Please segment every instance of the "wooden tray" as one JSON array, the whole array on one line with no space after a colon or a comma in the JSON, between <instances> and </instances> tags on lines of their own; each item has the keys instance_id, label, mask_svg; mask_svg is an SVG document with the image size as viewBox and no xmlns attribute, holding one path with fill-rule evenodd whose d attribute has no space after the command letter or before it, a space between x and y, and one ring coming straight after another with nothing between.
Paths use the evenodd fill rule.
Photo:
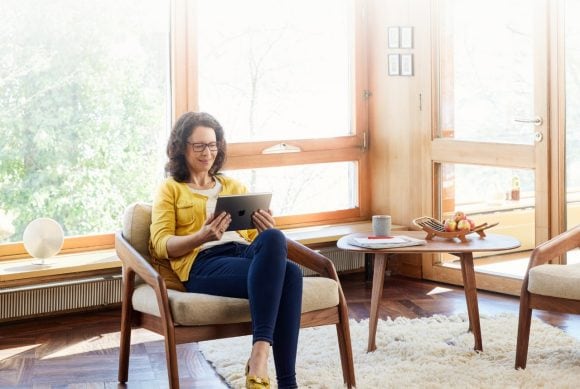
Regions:
<instances>
[{"instance_id":1,"label":"wooden tray","mask_svg":"<svg viewBox=\"0 0 580 389\"><path fill-rule=\"evenodd\" d=\"M413 219L412 223L416 226L427 232L426 240L431 240L436 236L449 239L457 238L463 242L467 242L466 235L472 233L477 233L482 239L486 236L484 231L498 225L498 222L492 224L484 223L474 227L472 230L466 231L468 230L448 232L444 230L444 225L439 220L426 216Z\"/></svg>"}]
</instances>

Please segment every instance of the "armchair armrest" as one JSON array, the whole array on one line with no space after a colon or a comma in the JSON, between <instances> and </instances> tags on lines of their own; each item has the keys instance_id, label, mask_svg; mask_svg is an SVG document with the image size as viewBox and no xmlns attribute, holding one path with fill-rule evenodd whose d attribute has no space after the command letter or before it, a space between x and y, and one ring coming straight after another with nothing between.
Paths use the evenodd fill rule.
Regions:
<instances>
[{"instance_id":1,"label":"armchair armrest","mask_svg":"<svg viewBox=\"0 0 580 389\"><path fill-rule=\"evenodd\" d=\"M115 247L118 255L123 264L123 306L132 307L131 301L133 296L134 286L135 274L139 275L145 282L154 289L162 320L164 321L166 328L173 327L173 319L169 303L167 289L165 282L161 276L136 249L132 247L122 235L119 230L115 236Z\"/></svg>"},{"instance_id":2,"label":"armchair armrest","mask_svg":"<svg viewBox=\"0 0 580 389\"><path fill-rule=\"evenodd\" d=\"M165 282L161 276L149 263L122 235L121 231L117 231L115 235L115 248L119 257L123 264L122 318L121 332L125 333L130 330L131 325L133 308L132 301L135 283L135 274L139 275L155 292L161 318L163 333L171 342L175 342L175 336L171 329L174 327L174 323L172 313L170 308L168 294ZM130 342L130 336L124 336L121 340L121 350L128 350ZM128 358L119 357L126 362L120 362L123 364L128 363ZM123 368L126 372L127 368Z\"/></svg>"},{"instance_id":3,"label":"armchair armrest","mask_svg":"<svg viewBox=\"0 0 580 389\"><path fill-rule=\"evenodd\" d=\"M138 275L148 284L155 289L161 286L162 283L164 287L164 281L160 275L138 251L128 243L126 239L123 237L120 231L115 234L115 248L120 259L124 267L129 269Z\"/></svg>"},{"instance_id":4,"label":"armchair armrest","mask_svg":"<svg viewBox=\"0 0 580 389\"><path fill-rule=\"evenodd\" d=\"M288 258L295 262L316 272L325 277L338 281L338 277L333 263L328 258L309 248L291 239L287 238L288 254Z\"/></svg>"},{"instance_id":5,"label":"armchair armrest","mask_svg":"<svg viewBox=\"0 0 580 389\"><path fill-rule=\"evenodd\" d=\"M338 284L339 304L339 312L341 323L348 323L349 318L347 302L342 289L340 281L333 263L328 258L309 248L291 239L287 238L288 258L300 265L301 265L315 271L324 277L332 279ZM348 341L350 345L350 337Z\"/></svg>"},{"instance_id":6,"label":"armchair armrest","mask_svg":"<svg viewBox=\"0 0 580 389\"><path fill-rule=\"evenodd\" d=\"M562 255L571 250L580 247L580 225L575 227L541 244L534 249L530 258L528 267L528 271L534 267L545 263L552 259Z\"/></svg>"}]
</instances>

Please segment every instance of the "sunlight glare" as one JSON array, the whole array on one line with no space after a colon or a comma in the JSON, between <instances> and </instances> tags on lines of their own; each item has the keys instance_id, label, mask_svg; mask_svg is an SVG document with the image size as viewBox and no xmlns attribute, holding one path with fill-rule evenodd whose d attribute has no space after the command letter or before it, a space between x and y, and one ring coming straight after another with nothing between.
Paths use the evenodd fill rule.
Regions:
<instances>
[{"instance_id":1,"label":"sunlight glare","mask_svg":"<svg viewBox=\"0 0 580 389\"><path fill-rule=\"evenodd\" d=\"M40 346L40 344L35 344L31 345L25 346L11 348L0 350L0 361L3 361L8 359L14 356Z\"/></svg>"},{"instance_id":2,"label":"sunlight glare","mask_svg":"<svg viewBox=\"0 0 580 389\"><path fill-rule=\"evenodd\" d=\"M431 291L426 294L429 295L433 295L440 294L452 291L452 289L441 287L436 287L431 290Z\"/></svg>"},{"instance_id":3,"label":"sunlight glare","mask_svg":"<svg viewBox=\"0 0 580 389\"><path fill-rule=\"evenodd\" d=\"M43 360L70 356L80 354L87 354L92 352L118 348L120 343L120 332L112 332L85 339L56 351L41 358ZM136 329L132 331L131 338L131 345L132 345L163 340L162 336L143 329Z\"/></svg>"}]
</instances>

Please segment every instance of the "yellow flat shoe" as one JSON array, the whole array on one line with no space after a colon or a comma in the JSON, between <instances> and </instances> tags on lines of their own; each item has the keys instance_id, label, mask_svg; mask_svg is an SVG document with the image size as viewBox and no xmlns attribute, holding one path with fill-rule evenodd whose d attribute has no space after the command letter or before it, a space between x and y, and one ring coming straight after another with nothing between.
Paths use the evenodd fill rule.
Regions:
<instances>
[{"instance_id":1,"label":"yellow flat shoe","mask_svg":"<svg viewBox=\"0 0 580 389\"><path fill-rule=\"evenodd\" d=\"M269 378L264 378L256 376L252 376L248 375L247 377L246 375L246 389L269 389L270 385Z\"/></svg>"},{"instance_id":2,"label":"yellow flat shoe","mask_svg":"<svg viewBox=\"0 0 580 389\"><path fill-rule=\"evenodd\" d=\"M269 389L270 387L270 381L268 377L262 377L251 375L249 375L249 360L247 361L245 374L246 378L246 389Z\"/></svg>"}]
</instances>

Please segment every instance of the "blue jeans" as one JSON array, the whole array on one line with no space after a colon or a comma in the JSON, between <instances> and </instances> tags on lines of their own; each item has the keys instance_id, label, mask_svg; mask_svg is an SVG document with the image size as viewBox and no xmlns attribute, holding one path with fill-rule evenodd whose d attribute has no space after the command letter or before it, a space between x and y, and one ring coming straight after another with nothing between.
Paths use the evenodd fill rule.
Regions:
<instances>
[{"instance_id":1,"label":"blue jeans","mask_svg":"<svg viewBox=\"0 0 580 389\"><path fill-rule=\"evenodd\" d=\"M297 388L295 369L298 336L300 327L302 292L302 272L298 266L287 259L287 248L286 239L281 231L274 229L268 229L259 234L252 244L228 243L204 250L198 255L190 272L188 281L184 283L186 290L190 292L248 299L252 318L253 341L267 341L272 345L278 385L281 388Z\"/></svg>"}]
</instances>

